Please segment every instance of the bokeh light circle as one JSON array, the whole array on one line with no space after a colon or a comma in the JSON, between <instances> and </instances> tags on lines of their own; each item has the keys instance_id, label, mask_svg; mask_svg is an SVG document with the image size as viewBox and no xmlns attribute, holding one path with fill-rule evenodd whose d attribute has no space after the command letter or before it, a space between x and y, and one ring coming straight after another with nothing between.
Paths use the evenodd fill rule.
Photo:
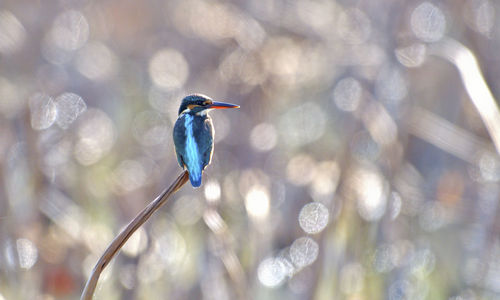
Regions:
<instances>
[{"instance_id":1,"label":"bokeh light circle","mask_svg":"<svg viewBox=\"0 0 500 300\"><path fill-rule=\"evenodd\" d=\"M319 247L317 243L312 239L308 237L301 237L294 241L290 248L289 253L290 251L290 257L294 265L298 268L306 267L314 262L317 258L319 251Z\"/></svg>"},{"instance_id":2,"label":"bokeh light circle","mask_svg":"<svg viewBox=\"0 0 500 300\"><path fill-rule=\"evenodd\" d=\"M277 142L277 132L275 126L271 124L267 123L262 123L255 126L252 130L250 136L250 143L254 149L260 152L264 152L268 151L272 149L276 146Z\"/></svg>"},{"instance_id":3,"label":"bokeh light circle","mask_svg":"<svg viewBox=\"0 0 500 300\"><path fill-rule=\"evenodd\" d=\"M272 258L272 257L264 260L260 263L258 267L257 274L259 280L264 286L271 287L275 287L281 284L284 280L287 274L285 265L280 258Z\"/></svg>"},{"instance_id":4,"label":"bokeh light circle","mask_svg":"<svg viewBox=\"0 0 500 300\"><path fill-rule=\"evenodd\" d=\"M172 91L181 88L185 83L189 74L189 66L184 56L177 50L169 48L165 48L154 54L149 63L149 74L154 84L161 89Z\"/></svg>"},{"instance_id":5,"label":"bokeh light circle","mask_svg":"<svg viewBox=\"0 0 500 300\"><path fill-rule=\"evenodd\" d=\"M56 18L51 29L49 38L53 45L63 50L70 51L76 50L82 47L88 40L90 32L90 27L86 18L82 13L76 10L69 10L62 13L58 16Z\"/></svg>"},{"instance_id":6,"label":"bokeh light circle","mask_svg":"<svg viewBox=\"0 0 500 300\"><path fill-rule=\"evenodd\" d=\"M358 80L351 77L347 77L339 81L336 86L333 92L333 99L336 105L339 109L344 111L349 112L355 111L358 107L360 103L362 94L362 89L361 85Z\"/></svg>"},{"instance_id":7,"label":"bokeh light circle","mask_svg":"<svg viewBox=\"0 0 500 300\"><path fill-rule=\"evenodd\" d=\"M317 202L311 202L313 203L306 204L301 210L299 214L299 223L302 229L307 233L311 234L315 234L320 232L327 226L329 218L329 214L328 210L324 204Z\"/></svg>"},{"instance_id":8,"label":"bokeh light circle","mask_svg":"<svg viewBox=\"0 0 500 300\"><path fill-rule=\"evenodd\" d=\"M86 103L84 101L81 96L74 93L64 93L59 96L55 99L55 103L57 110L57 115L56 122L61 128L65 129L69 127L77 118L81 114L87 109Z\"/></svg>"},{"instance_id":9,"label":"bokeh light circle","mask_svg":"<svg viewBox=\"0 0 500 300\"><path fill-rule=\"evenodd\" d=\"M41 130L49 128L53 124L56 119L57 114L57 110L56 105L53 99L49 96L45 94L40 93L36 93L30 97L29 103L31 120L31 125L33 129L37 130Z\"/></svg>"},{"instance_id":10,"label":"bokeh light circle","mask_svg":"<svg viewBox=\"0 0 500 300\"><path fill-rule=\"evenodd\" d=\"M435 42L439 40L444 36L446 28L446 20L444 15L440 8L433 4L429 2L423 2L417 6L414 10L411 15L411 27L415 35L420 39L426 42Z\"/></svg>"}]
</instances>

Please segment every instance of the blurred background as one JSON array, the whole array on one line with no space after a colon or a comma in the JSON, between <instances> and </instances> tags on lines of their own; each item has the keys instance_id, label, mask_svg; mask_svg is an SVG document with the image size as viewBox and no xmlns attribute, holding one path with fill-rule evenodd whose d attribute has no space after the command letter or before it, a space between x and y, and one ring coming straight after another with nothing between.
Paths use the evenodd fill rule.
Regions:
<instances>
[{"instance_id":1,"label":"blurred background","mask_svg":"<svg viewBox=\"0 0 500 300\"><path fill-rule=\"evenodd\" d=\"M212 112L216 131L215 155L198 190L187 184L133 236L102 275L94 299L446 299L455 300L500 299L500 159L500 116L493 96L500 92L500 2L492 0L407 1L383 0L314 0L220 1L192 0L104 0L1 0L0 13L0 299L78 299L90 271L112 238L144 207L180 174L173 148L172 129L182 97L194 92L241 105L241 109Z\"/></svg>"}]
</instances>

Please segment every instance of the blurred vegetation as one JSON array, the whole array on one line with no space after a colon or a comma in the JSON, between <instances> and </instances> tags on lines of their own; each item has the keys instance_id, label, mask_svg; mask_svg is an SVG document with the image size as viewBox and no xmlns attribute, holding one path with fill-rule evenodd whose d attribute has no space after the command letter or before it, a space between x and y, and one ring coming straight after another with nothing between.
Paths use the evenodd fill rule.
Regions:
<instances>
[{"instance_id":1,"label":"blurred vegetation","mask_svg":"<svg viewBox=\"0 0 500 300\"><path fill-rule=\"evenodd\" d=\"M491 103L476 61L493 96L500 92L500 2L492 0L394 1L269 0L265 1L151 0L52 0L42 1L2 0L0 8L0 299L77 299L92 267L114 235L181 172L174 155L171 133L182 96L195 92L241 105L241 110L212 112L216 131L215 155L199 190L187 185L132 238L101 277L95 299L435 299L466 300L500 299L500 160L493 141L499 135L496 103Z\"/></svg>"}]
</instances>

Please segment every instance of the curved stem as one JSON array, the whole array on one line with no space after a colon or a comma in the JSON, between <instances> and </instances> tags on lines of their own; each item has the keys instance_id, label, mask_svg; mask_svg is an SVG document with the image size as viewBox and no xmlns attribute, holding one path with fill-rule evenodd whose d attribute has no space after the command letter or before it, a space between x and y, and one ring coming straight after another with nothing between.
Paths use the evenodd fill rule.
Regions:
<instances>
[{"instance_id":1,"label":"curved stem","mask_svg":"<svg viewBox=\"0 0 500 300\"><path fill-rule=\"evenodd\" d=\"M83 300L88 300L92 299L99 277L101 273L130 237L136 230L150 218L153 213L166 203L169 197L180 189L188 180L188 172L184 171L181 175L178 176L176 180L153 201L140 212L113 240L107 248L96 264L85 286L80 299Z\"/></svg>"},{"instance_id":2,"label":"curved stem","mask_svg":"<svg viewBox=\"0 0 500 300\"><path fill-rule=\"evenodd\" d=\"M482 73L476 57L472 51L458 41L448 38L431 47L431 54L444 58L455 65L458 70L465 88L472 102L478 111L490 135L498 155L500 152L500 109Z\"/></svg>"}]
</instances>

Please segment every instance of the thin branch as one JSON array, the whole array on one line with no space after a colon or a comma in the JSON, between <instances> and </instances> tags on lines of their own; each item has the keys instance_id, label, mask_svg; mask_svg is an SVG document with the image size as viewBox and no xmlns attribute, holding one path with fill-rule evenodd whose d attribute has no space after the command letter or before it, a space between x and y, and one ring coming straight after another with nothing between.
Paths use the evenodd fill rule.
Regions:
<instances>
[{"instance_id":1,"label":"thin branch","mask_svg":"<svg viewBox=\"0 0 500 300\"><path fill-rule=\"evenodd\" d=\"M473 52L458 41L448 38L434 45L431 49L431 54L433 54L446 59L455 65L458 70L463 82L465 88L469 96L479 113L491 137L498 154L500 154L500 108L481 72L477 59Z\"/></svg>"},{"instance_id":2,"label":"thin branch","mask_svg":"<svg viewBox=\"0 0 500 300\"><path fill-rule=\"evenodd\" d=\"M134 232L151 217L153 213L166 203L169 197L180 189L188 180L188 172L184 171L170 186L169 188L165 190L136 216L119 235L115 237L104 253L100 258L93 269L91 275L88 280L83 291L80 300L91 300L93 296L99 277L102 272Z\"/></svg>"}]
</instances>

